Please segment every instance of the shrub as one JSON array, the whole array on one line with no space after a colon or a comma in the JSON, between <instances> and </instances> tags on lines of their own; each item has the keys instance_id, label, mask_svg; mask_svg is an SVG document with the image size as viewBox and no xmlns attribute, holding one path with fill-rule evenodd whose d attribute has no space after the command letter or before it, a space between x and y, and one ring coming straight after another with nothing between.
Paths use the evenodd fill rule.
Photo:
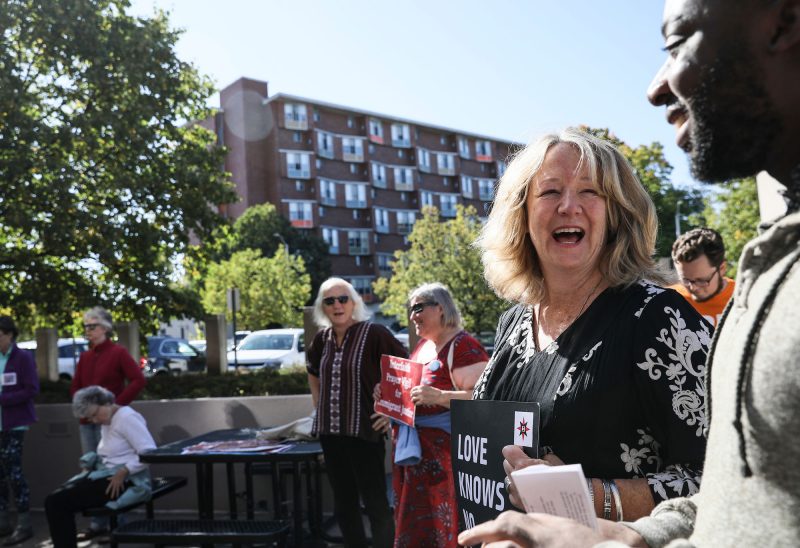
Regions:
<instances>
[{"instance_id":1,"label":"shrub","mask_svg":"<svg viewBox=\"0 0 800 548\"><path fill-rule=\"evenodd\" d=\"M287 370L275 371L261 370L234 375L208 376L204 374L160 375L149 378L146 386L136 399L140 400L181 399L190 399L212 397L233 397L302 394L308 394L309 390L305 368L291 368ZM62 380L56 381L41 380L41 393L35 401L40 404L49 403L69 403L71 399L69 394L70 382Z\"/></svg>"}]
</instances>

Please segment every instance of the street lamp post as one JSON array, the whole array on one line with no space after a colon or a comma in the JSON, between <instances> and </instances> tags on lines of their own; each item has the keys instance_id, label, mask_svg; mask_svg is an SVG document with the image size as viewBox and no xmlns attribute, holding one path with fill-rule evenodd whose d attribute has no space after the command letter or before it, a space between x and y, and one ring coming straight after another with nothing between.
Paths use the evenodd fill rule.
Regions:
<instances>
[{"instance_id":1,"label":"street lamp post","mask_svg":"<svg viewBox=\"0 0 800 548\"><path fill-rule=\"evenodd\" d=\"M273 236L279 239L283 244L285 251L286 255L289 256L290 252L288 243L286 241L282 235L276 232L272 234L274 235Z\"/></svg>"}]
</instances>

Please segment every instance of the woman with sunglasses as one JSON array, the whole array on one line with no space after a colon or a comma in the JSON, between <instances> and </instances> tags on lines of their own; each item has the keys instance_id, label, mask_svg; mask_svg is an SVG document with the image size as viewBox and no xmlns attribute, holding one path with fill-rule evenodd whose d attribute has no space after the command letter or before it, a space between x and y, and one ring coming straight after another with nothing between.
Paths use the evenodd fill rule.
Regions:
<instances>
[{"instance_id":1,"label":"woman with sunglasses","mask_svg":"<svg viewBox=\"0 0 800 548\"><path fill-rule=\"evenodd\" d=\"M457 542L458 520L455 491L451 463L449 406L452 399L471 399L472 390L490 358L480 343L463 329L461 315L448 289L440 283L429 283L418 287L411 292L409 298L409 317L420 340L411 355L411 359L424 364L421 384L411 389L412 399L417 406L415 416L415 428L393 425L394 454L393 485L395 496L395 521L396 525L395 546L455 546ZM411 458L401 457L409 454L408 444L419 447L420 451Z\"/></svg>"},{"instance_id":2,"label":"woman with sunglasses","mask_svg":"<svg viewBox=\"0 0 800 548\"><path fill-rule=\"evenodd\" d=\"M85 312L83 318L85 335L89 343L89 350L82 353L76 366L70 392L73 397L78 390L90 386L101 386L114 394L116 405L129 405L144 387L146 380L140 368L124 346L114 343L111 339L113 324L111 314L102 307L97 306ZM83 454L96 451L101 437L101 425L80 418L80 440ZM108 518L98 517L92 519L89 528L78 533L77 541L85 541L108 533Z\"/></svg>"},{"instance_id":3,"label":"woman with sunglasses","mask_svg":"<svg viewBox=\"0 0 800 548\"><path fill-rule=\"evenodd\" d=\"M387 495L384 463L385 449L384 436L389 427L388 419L374 412L373 387L380 381L380 359L382 354L406 357L407 353L401 343L383 326L368 321L369 315L361 298L350 283L340 278L330 278L321 284L315 303L313 315L317 324L323 328L314 338L306 353L309 383L316 413L312 431L319 436L334 497L335 514L347 547L363 547L368 545L363 525L359 497L363 501L372 531L372 546L379 548L392 546L394 525Z\"/></svg>"}]
</instances>

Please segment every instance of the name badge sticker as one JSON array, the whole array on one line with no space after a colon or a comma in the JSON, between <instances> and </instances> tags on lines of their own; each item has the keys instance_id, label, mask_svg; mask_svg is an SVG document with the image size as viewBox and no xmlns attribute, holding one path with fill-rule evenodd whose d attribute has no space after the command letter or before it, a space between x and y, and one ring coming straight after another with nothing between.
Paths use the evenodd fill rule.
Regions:
<instances>
[{"instance_id":1,"label":"name badge sticker","mask_svg":"<svg viewBox=\"0 0 800 548\"><path fill-rule=\"evenodd\" d=\"M14 371L9 373L3 373L2 378L2 386L12 386L17 384L17 375Z\"/></svg>"}]
</instances>

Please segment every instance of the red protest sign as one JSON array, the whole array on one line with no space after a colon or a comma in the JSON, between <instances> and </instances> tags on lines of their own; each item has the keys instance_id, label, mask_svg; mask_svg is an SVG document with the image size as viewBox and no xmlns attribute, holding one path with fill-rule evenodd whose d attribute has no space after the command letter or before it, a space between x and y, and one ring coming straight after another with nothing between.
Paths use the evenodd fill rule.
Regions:
<instances>
[{"instance_id":1,"label":"red protest sign","mask_svg":"<svg viewBox=\"0 0 800 548\"><path fill-rule=\"evenodd\" d=\"M410 390L421 383L423 363L388 355L381 355L381 399L375 402L375 411L379 413L414 427L415 405L411 400Z\"/></svg>"}]
</instances>

